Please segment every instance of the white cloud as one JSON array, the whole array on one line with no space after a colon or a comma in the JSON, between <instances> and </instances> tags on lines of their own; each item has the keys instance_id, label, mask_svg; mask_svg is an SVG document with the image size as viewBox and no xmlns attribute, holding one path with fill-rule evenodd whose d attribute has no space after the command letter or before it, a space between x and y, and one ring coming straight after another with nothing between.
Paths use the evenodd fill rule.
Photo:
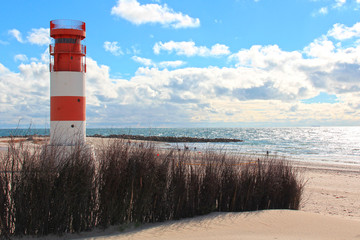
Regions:
<instances>
[{"instance_id":1,"label":"white cloud","mask_svg":"<svg viewBox=\"0 0 360 240\"><path fill-rule=\"evenodd\" d=\"M306 47L305 46L304 51L308 56L312 57L316 57L322 59L326 59L334 53L335 46L334 46L333 42L327 39L327 37L323 36L323 37L316 39Z\"/></svg>"},{"instance_id":2,"label":"white cloud","mask_svg":"<svg viewBox=\"0 0 360 240\"><path fill-rule=\"evenodd\" d=\"M175 68L185 65L183 64L187 64L183 61L178 60L174 61L163 61L158 64L159 67L162 68Z\"/></svg>"},{"instance_id":3,"label":"white cloud","mask_svg":"<svg viewBox=\"0 0 360 240\"><path fill-rule=\"evenodd\" d=\"M344 6L342 5L346 4L346 0L335 0L334 8L338 8Z\"/></svg>"},{"instance_id":4,"label":"white cloud","mask_svg":"<svg viewBox=\"0 0 360 240\"><path fill-rule=\"evenodd\" d=\"M214 56L225 55L226 55L230 54L229 47L225 45L221 44L216 44L212 46L210 51L210 55Z\"/></svg>"},{"instance_id":5,"label":"white cloud","mask_svg":"<svg viewBox=\"0 0 360 240\"><path fill-rule=\"evenodd\" d=\"M355 1L351 0L350 1L344 0L331 0L329 1L322 1L325 2L330 2L327 4L328 5L321 8L315 13L311 14L314 16L322 15L326 15L329 14L329 11L342 10L347 9L345 10L356 11L360 8L359 7L360 0L356 0L356 3L354 4ZM317 0L313 0L311 1L315 1Z\"/></svg>"},{"instance_id":6,"label":"white cloud","mask_svg":"<svg viewBox=\"0 0 360 240\"><path fill-rule=\"evenodd\" d=\"M328 14L328 8L327 7L323 7L319 9L319 13L322 15L324 15Z\"/></svg>"},{"instance_id":7,"label":"white cloud","mask_svg":"<svg viewBox=\"0 0 360 240\"><path fill-rule=\"evenodd\" d=\"M28 59L26 55L22 54L18 54L14 56L14 60L17 61L25 62L29 60Z\"/></svg>"},{"instance_id":8,"label":"white cloud","mask_svg":"<svg viewBox=\"0 0 360 240\"><path fill-rule=\"evenodd\" d=\"M29 33L27 37L28 42L32 43L30 44L42 45L46 45L50 44L51 40L50 35L50 29L48 28L41 28L37 29L32 29Z\"/></svg>"},{"instance_id":9,"label":"white cloud","mask_svg":"<svg viewBox=\"0 0 360 240\"><path fill-rule=\"evenodd\" d=\"M120 46L118 46L118 42L116 41L112 42L106 41L104 43L104 47L105 51L107 51L116 56L123 55L124 53L122 51Z\"/></svg>"},{"instance_id":10,"label":"white cloud","mask_svg":"<svg viewBox=\"0 0 360 240\"><path fill-rule=\"evenodd\" d=\"M0 63L0 104L1 124L13 124L16 126L17 122L22 119L22 123L29 124L34 120L38 124L43 124L47 116L49 116L49 69L47 64L37 63L32 63L28 64L20 64L18 68L20 72L16 73L12 72Z\"/></svg>"},{"instance_id":11,"label":"white cloud","mask_svg":"<svg viewBox=\"0 0 360 240\"><path fill-rule=\"evenodd\" d=\"M12 29L7 32L18 40L20 43L24 43L28 42L32 44L41 45L46 45L50 44L51 41L50 36L50 29L48 28L41 28L37 29L33 28L28 34L26 38L28 40L26 41L22 38L22 34L19 30L15 29Z\"/></svg>"},{"instance_id":12,"label":"white cloud","mask_svg":"<svg viewBox=\"0 0 360 240\"><path fill-rule=\"evenodd\" d=\"M292 62L301 58L301 53L296 51L290 52L283 51L276 45L263 46L255 45L248 49L241 50L237 53L233 54L228 58L231 60L235 60L238 67L242 66L246 67L263 68L272 68L275 66L283 66L284 64L288 64Z\"/></svg>"},{"instance_id":13,"label":"white cloud","mask_svg":"<svg viewBox=\"0 0 360 240\"><path fill-rule=\"evenodd\" d=\"M192 41L184 41L180 42L170 41L165 43L159 42L155 43L153 50L155 54L160 54L161 51L166 51L170 53L174 51L177 55L184 55L189 57L192 56L217 56L226 55L230 54L229 47L225 45L221 44L217 44L213 45L210 49L204 46L196 46L194 42Z\"/></svg>"},{"instance_id":14,"label":"white cloud","mask_svg":"<svg viewBox=\"0 0 360 240\"><path fill-rule=\"evenodd\" d=\"M264 78L268 82L263 82L262 86L267 88L263 95L264 97L268 97L275 93L284 101L287 99L291 100L293 96L297 100L301 95L304 99L306 95L314 98L321 90L333 94L341 95L350 93L354 94L360 91L360 87L357 84L360 73L360 46L346 48L336 45L325 36L322 36L310 44L301 52L291 52L283 51L277 46L254 46L249 49L242 50L237 53L230 56L231 61L236 61L236 67L248 67L250 72L257 68L264 71ZM248 73L252 80L257 78ZM260 88L258 88L254 93L259 93ZM295 97L296 91L298 91L297 97Z\"/></svg>"},{"instance_id":15,"label":"white cloud","mask_svg":"<svg viewBox=\"0 0 360 240\"><path fill-rule=\"evenodd\" d=\"M86 77L87 85L86 92L89 105L99 106L103 103L105 103L111 99L115 99L119 97L119 96L116 90L116 84L112 82L109 72L110 72L110 68L105 65L98 65L96 61L88 57L87 60L87 70Z\"/></svg>"},{"instance_id":16,"label":"white cloud","mask_svg":"<svg viewBox=\"0 0 360 240\"><path fill-rule=\"evenodd\" d=\"M151 59L139 57L137 56L133 56L132 59L133 60L143 65L144 66L148 67L165 68L176 68L181 66L185 64L185 62L179 60L173 61L164 61L157 63L151 60Z\"/></svg>"},{"instance_id":17,"label":"white cloud","mask_svg":"<svg viewBox=\"0 0 360 240\"><path fill-rule=\"evenodd\" d=\"M128 47L126 50L126 54L130 54L137 55L141 54L141 50L137 48L139 47L136 46L131 46L130 50Z\"/></svg>"},{"instance_id":18,"label":"white cloud","mask_svg":"<svg viewBox=\"0 0 360 240\"><path fill-rule=\"evenodd\" d=\"M20 31L16 29L12 29L8 31L9 34L15 38L16 38L17 41L21 43L25 42L24 41L22 38L22 35Z\"/></svg>"},{"instance_id":19,"label":"white cloud","mask_svg":"<svg viewBox=\"0 0 360 240\"><path fill-rule=\"evenodd\" d=\"M151 59L144 58L136 56L133 56L132 58L134 61L146 66L153 66L155 65Z\"/></svg>"},{"instance_id":20,"label":"white cloud","mask_svg":"<svg viewBox=\"0 0 360 240\"><path fill-rule=\"evenodd\" d=\"M165 4L164 5L154 4L145 4L141 5L137 0L118 0L118 4L111 9L111 14L119 16L137 25L149 23L158 23L164 26L169 26L175 28L200 27L200 20L197 18L193 18L185 14L178 12L176 12Z\"/></svg>"},{"instance_id":21,"label":"white cloud","mask_svg":"<svg viewBox=\"0 0 360 240\"><path fill-rule=\"evenodd\" d=\"M343 40L350 39L354 37L360 37L360 22L356 22L352 27L348 27L343 24L339 24L339 23L334 24L332 29L330 31L329 30L327 35L332 37L338 40Z\"/></svg>"},{"instance_id":22,"label":"white cloud","mask_svg":"<svg viewBox=\"0 0 360 240\"><path fill-rule=\"evenodd\" d=\"M49 48L44 49L46 50L41 54L41 61L44 63L48 64L50 63L49 54L50 56L49 52Z\"/></svg>"}]
</instances>

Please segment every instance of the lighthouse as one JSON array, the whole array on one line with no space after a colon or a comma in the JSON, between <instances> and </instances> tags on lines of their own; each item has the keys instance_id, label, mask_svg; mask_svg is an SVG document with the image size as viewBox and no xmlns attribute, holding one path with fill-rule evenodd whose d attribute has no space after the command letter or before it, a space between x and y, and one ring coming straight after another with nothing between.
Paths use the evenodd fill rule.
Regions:
<instances>
[{"instance_id":1,"label":"lighthouse","mask_svg":"<svg viewBox=\"0 0 360 240\"><path fill-rule=\"evenodd\" d=\"M86 62L86 46L82 44L82 40L86 38L86 32L85 23L81 21L71 20L52 20L50 23L50 35L53 39L50 49L50 145L73 146L77 144L85 144L86 138L86 107L85 84Z\"/></svg>"}]
</instances>

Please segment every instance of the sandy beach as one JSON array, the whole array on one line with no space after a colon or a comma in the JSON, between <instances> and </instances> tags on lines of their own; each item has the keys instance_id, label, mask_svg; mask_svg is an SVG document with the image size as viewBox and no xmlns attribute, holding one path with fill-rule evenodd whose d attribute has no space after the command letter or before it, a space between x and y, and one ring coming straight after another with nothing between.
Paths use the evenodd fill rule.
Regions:
<instances>
[{"instance_id":1,"label":"sandy beach","mask_svg":"<svg viewBox=\"0 0 360 240\"><path fill-rule=\"evenodd\" d=\"M190 219L145 225L134 228L126 228L123 232L119 226L112 227L104 231L96 230L90 233L66 235L59 239L96 239L100 240L135 239L175 239L179 240L192 239L222 239L226 240L239 239L360 239L360 167L339 164L335 165L316 163L293 163L299 170L306 183L303 195L303 199L300 211L282 210L272 210L238 213L215 213ZM0 150L6 151L6 138L1 138L0 143ZM91 140L92 144L100 141Z\"/></svg>"},{"instance_id":2,"label":"sandy beach","mask_svg":"<svg viewBox=\"0 0 360 240\"><path fill-rule=\"evenodd\" d=\"M191 239L223 239L227 240L240 239L248 239L252 240L263 239L277 239L281 240L302 239L360 239L359 222L335 217L329 217L319 214L310 213L301 211L279 210L268 210L248 213L213 213L207 216L184 220L146 226L139 229L119 234L114 231L107 236L89 236L81 238L82 239L112 240L133 239L172 239L176 240Z\"/></svg>"}]
</instances>

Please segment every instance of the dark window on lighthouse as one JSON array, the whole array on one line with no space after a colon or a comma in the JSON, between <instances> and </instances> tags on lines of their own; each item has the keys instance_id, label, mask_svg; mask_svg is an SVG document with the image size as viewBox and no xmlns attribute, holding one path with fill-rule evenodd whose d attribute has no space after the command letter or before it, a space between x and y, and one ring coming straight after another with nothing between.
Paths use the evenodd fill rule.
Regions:
<instances>
[{"instance_id":1,"label":"dark window on lighthouse","mask_svg":"<svg viewBox=\"0 0 360 240\"><path fill-rule=\"evenodd\" d=\"M57 38L59 39L55 39L55 43L71 43L75 44L77 41L77 39L69 38Z\"/></svg>"}]
</instances>

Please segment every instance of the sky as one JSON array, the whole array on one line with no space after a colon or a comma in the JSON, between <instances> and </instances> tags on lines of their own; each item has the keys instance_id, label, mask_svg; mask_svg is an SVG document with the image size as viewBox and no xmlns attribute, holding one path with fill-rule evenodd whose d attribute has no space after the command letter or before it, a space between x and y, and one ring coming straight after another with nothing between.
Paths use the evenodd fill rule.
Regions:
<instances>
[{"instance_id":1,"label":"sky","mask_svg":"<svg viewBox=\"0 0 360 240\"><path fill-rule=\"evenodd\" d=\"M198 0L85 0L65 0L61 1L45 0L13 0L0 2L0 128L28 127L39 128L50 128L50 94L49 47L51 40L49 33L50 21L56 19L71 19L84 21L86 25L86 38L83 42L87 48L86 96L87 102L87 128L106 127L110 128L123 127L303 127L312 126L359 126L360 120L360 0L224 0L220 1Z\"/></svg>"}]
</instances>

